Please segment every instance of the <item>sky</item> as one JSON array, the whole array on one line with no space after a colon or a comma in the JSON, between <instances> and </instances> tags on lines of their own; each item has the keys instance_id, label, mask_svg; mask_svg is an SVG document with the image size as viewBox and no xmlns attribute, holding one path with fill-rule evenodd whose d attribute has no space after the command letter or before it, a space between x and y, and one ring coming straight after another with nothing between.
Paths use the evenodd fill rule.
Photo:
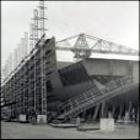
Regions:
<instances>
[{"instance_id":1,"label":"sky","mask_svg":"<svg viewBox=\"0 0 140 140\"><path fill-rule=\"evenodd\" d=\"M139 44L138 40L139 38L138 34L139 30L138 11L138 1L46 1L46 6L47 8L46 13L46 17L49 19L46 23L46 27L48 30L47 35L48 37L55 36L57 41L80 33L84 33L118 43L138 50L139 48L138 44ZM1 12L2 20L2 66L4 65L6 60L11 52L16 48L18 43L20 42L20 38L23 37L24 32L29 32L30 30L29 26L32 21L30 20L33 16L33 9L38 7L38 1L2 1L2 14Z\"/></svg>"}]
</instances>

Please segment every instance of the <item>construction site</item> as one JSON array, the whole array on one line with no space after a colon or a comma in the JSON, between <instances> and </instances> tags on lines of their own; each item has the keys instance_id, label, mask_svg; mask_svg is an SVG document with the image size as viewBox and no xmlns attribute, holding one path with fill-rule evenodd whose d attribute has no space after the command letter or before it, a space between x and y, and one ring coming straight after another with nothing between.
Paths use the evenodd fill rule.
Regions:
<instances>
[{"instance_id":1,"label":"construction site","mask_svg":"<svg viewBox=\"0 0 140 140\"><path fill-rule=\"evenodd\" d=\"M110 126L106 126L109 122L113 123L111 127L120 124L123 126L138 126L139 122L139 60L133 60L109 58L96 57L94 53L101 54L115 54L116 56L123 55L127 58L129 56L139 56L139 51L107 40L83 33L58 41L57 42L55 36L51 38L46 38L45 20L46 22L44 1L40 1L40 17L38 17L38 11L34 9L33 28L31 36L30 34L30 39L32 48L29 54L25 53L25 57L22 57L19 63L3 80L1 88L1 119L8 121L7 124L13 122L22 122L32 124L45 124L58 129L75 127L79 130L92 130L96 129L89 126L85 128L83 124L100 124L104 120L105 129L110 129ZM70 52L72 61L69 59L63 61L59 61L59 53L62 52L67 55ZM26 46L27 35L25 32L24 45ZM99 130L104 128L98 126ZM26 125L21 123L20 125Z\"/></svg>"}]
</instances>

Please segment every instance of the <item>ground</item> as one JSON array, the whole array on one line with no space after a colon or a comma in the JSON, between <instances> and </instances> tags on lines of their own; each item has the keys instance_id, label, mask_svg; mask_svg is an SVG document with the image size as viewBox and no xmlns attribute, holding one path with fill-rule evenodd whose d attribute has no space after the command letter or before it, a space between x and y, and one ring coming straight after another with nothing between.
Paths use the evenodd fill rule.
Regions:
<instances>
[{"instance_id":1,"label":"ground","mask_svg":"<svg viewBox=\"0 0 140 140\"><path fill-rule=\"evenodd\" d=\"M113 132L103 132L100 130L93 131L95 130L89 131L77 131L76 128L55 128L51 126L47 125L34 125L26 123L10 122L3 122L1 123L2 131L2 139L42 139L66 139L64 138L71 139L77 138L82 139L99 139L103 138L108 139L114 138L114 139L118 138L119 139L126 139L139 138L139 129L138 125L116 125L115 131ZM91 123L90 125L92 125Z\"/></svg>"}]
</instances>

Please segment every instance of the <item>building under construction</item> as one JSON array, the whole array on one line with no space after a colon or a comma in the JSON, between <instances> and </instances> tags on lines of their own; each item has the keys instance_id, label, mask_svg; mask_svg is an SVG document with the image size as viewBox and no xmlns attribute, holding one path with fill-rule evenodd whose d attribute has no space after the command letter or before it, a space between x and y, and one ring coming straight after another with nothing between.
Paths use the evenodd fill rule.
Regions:
<instances>
[{"instance_id":1,"label":"building under construction","mask_svg":"<svg viewBox=\"0 0 140 140\"><path fill-rule=\"evenodd\" d=\"M109 111L114 119L123 119L128 112L130 119L132 113L135 114L135 118L138 118L139 110L139 104L138 99L139 93L138 89L139 85L139 62L136 60L129 60L98 58L92 58L91 56L94 51L103 54L113 53L118 54L122 54L126 56L131 55L138 55L138 52L132 49L101 39L82 34L78 35L74 44L71 48L69 42L73 37L72 37L56 42L54 37L50 39L46 39L43 35L28 56L24 58L14 71L4 80L2 87L2 93L4 101L4 106L7 106L10 110L10 119L18 119L21 114L25 115L28 121L33 114L33 112L37 115L47 115L47 122L66 122L74 120L75 118L79 116L85 120L97 120L102 117L108 117ZM69 51L73 54L73 58L77 61L73 62L63 62L58 61L57 51ZM87 41L88 38L94 40L94 44L89 49Z\"/></svg>"},{"instance_id":2,"label":"building under construction","mask_svg":"<svg viewBox=\"0 0 140 140\"><path fill-rule=\"evenodd\" d=\"M102 117L108 117L109 113L116 120L123 119L127 115L129 119L139 118L139 106L138 97L139 93L138 89L139 85L139 64L138 60L128 60L108 58L109 59L100 57L101 54L115 54L117 58L119 55L130 56L138 56L140 52L116 43L92 36L84 34L84 33L64 39L60 41L56 41L55 36L47 40L45 36L45 20L47 19L45 16L45 10L44 1L40 1L39 9L34 9L33 23L31 23L30 46L30 52L28 56L26 51L17 64L16 68L3 80L1 91L1 98L3 102L2 112L7 111L10 120L14 119L19 120L21 114L22 115L26 116L26 120L30 122L35 116L42 115L47 117L46 121L49 123L65 122L72 121L79 116L81 118L86 121L89 120L97 120ZM24 53L24 48L28 46L28 36L26 32L22 42L23 46L21 52ZM61 61L59 60L60 54L62 59ZM69 55L68 59L64 58ZM27 56L24 59L23 56ZM98 55L99 57L94 57Z\"/></svg>"}]
</instances>

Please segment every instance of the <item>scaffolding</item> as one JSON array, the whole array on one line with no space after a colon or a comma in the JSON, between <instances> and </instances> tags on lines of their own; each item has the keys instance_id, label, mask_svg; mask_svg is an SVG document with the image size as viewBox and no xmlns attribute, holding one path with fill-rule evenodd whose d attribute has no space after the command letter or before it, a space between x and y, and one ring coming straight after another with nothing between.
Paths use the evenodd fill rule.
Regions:
<instances>
[{"instance_id":1,"label":"scaffolding","mask_svg":"<svg viewBox=\"0 0 140 140\"><path fill-rule=\"evenodd\" d=\"M44 35L44 33L48 30L45 28L45 24L47 19L45 16L45 9L47 9L47 7L45 7L45 1L43 0L39 2L39 7L38 5L39 11L39 18L38 16L39 24L39 28L38 29L39 33L39 37L42 37L40 36Z\"/></svg>"},{"instance_id":2,"label":"scaffolding","mask_svg":"<svg viewBox=\"0 0 140 140\"><path fill-rule=\"evenodd\" d=\"M56 71L56 66L55 45L55 40L54 38L46 40L42 37L37 43L34 50L24 59L21 62L17 67L5 80L2 86L2 91L4 96L5 102L5 104L10 104L9 106L11 109L11 117L14 118L18 118L19 115L22 114L29 116L31 111L33 110L38 114L47 115L47 86L46 84L49 79L51 74L55 71Z\"/></svg>"}]
</instances>

